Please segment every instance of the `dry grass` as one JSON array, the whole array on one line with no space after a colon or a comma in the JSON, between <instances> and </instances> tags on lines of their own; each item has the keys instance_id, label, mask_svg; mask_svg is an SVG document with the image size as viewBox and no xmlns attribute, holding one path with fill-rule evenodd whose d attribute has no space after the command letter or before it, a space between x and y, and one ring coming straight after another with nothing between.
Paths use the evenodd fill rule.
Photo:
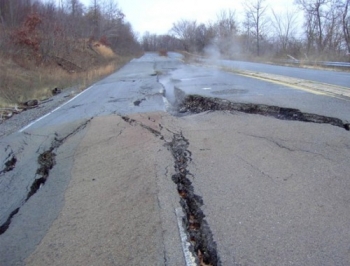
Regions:
<instances>
[{"instance_id":1,"label":"dry grass","mask_svg":"<svg viewBox=\"0 0 350 266\"><path fill-rule=\"evenodd\" d=\"M42 100L52 96L51 90L56 87L64 89L65 88L74 86L78 86L80 90L83 90L96 81L114 72L130 60L130 57L122 57L116 56L107 46L99 46L102 57L109 57L108 61L99 62L99 64L95 64L85 71L71 72L65 70L57 65L53 65L42 67L31 68L29 69L14 63L11 59L7 59L0 54L0 108L15 106L15 105L31 99L35 99ZM112 55L114 59L112 60Z\"/></svg>"},{"instance_id":2,"label":"dry grass","mask_svg":"<svg viewBox=\"0 0 350 266\"><path fill-rule=\"evenodd\" d=\"M99 42L93 42L93 49L99 54L106 59L113 59L117 57L116 55L110 47L104 45Z\"/></svg>"}]
</instances>

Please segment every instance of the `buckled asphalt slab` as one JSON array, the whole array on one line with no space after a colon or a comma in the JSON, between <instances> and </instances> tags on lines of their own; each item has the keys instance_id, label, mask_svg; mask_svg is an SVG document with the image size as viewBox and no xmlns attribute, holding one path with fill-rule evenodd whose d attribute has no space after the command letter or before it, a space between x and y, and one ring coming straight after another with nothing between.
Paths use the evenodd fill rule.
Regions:
<instances>
[{"instance_id":1,"label":"buckled asphalt slab","mask_svg":"<svg viewBox=\"0 0 350 266\"><path fill-rule=\"evenodd\" d=\"M192 162L188 169L193 175L193 185L197 194L203 197L204 205L203 209L218 247L218 252L223 265L349 265L350 228L350 181L349 177L350 133L339 127L294 121L284 121L262 116L218 111L183 117L179 126L190 144L189 149L192 154Z\"/></svg>"},{"instance_id":2,"label":"buckled asphalt slab","mask_svg":"<svg viewBox=\"0 0 350 266\"><path fill-rule=\"evenodd\" d=\"M137 265L185 265L174 209L178 208L179 196L170 178L173 171L173 159L163 143L171 141L172 132L181 132L188 141L193 160L188 165L194 190L204 201L203 210L216 242L222 265L349 265L348 248L350 244L350 236L348 231L350 218L349 213L350 187L348 158L350 157L349 132L335 126L283 120L256 115L218 111L176 118L164 113L155 113L129 116L127 121L118 116L102 117L92 120L87 133L75 155L71 182L65 194L65 206L36 250L27 261L27 265L66 265L70 264Z\"/></svg>"},{"instance_id":3,"label":"buckled asphalt slab","mask_svg":"<svg viewBox=\"0 0 350 266\"><path fill-rule=\"evenodd\" d=\"M26 265L185 265L176 221L175 208L178 204L178 195L170 176L172 169L172 159L170 154L164 146L164 142L153 135L143 127L127 123L119 116L94 118L87 133L77 150L75 155L71 181L65 195L65 204L59 216L54 222L36 250L27 260ZM147 117L137 116L140 121L150 122Z\"/></svg>"}]
</instances>

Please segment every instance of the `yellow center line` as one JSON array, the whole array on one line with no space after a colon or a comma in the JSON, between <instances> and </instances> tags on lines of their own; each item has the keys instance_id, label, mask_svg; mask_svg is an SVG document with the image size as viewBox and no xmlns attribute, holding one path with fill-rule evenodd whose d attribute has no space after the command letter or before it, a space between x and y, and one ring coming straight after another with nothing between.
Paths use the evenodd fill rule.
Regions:
<instances>
[{"instance_id":1,"label":"yellow center line","mask_svg":"<svg viewBox=\"0 0 350 266\"><path fill-rule=\"evenodd\" d=\"M290 87L293 88L311 93L318 95L328 95L327 92L320 91L316 89L310 88L303 86L298 86L298 85L287 82L282 81L271 78L262 77L252 74L247 74L245 73L233 72L241 76L248 77L264 81ZM330 96L335 97L333 94L329 94ZM304 81L308 82L307 80Z\"/></svg>"},{"instance_id":2,"label":"yellow center line","mask_svg":"<svg viewBox=\"0 0 350 266\"><path fill-rule=\"evenodd\" d=\"M350 101L350 89L346 87L339 86L331 84L324 83L303 79L299 79L286 76L264 73L256 72L252 72L230 68L223 66L199 64L208 67L215 67L224 71L233 73L242 76L256 79L276 84L288 87L295 89L305 91L317 95L326 95L334 98L341 99L346 101ZM332 91L332 88L336 90L343 90L343 92ZM326 87L330 88L330 91L326 90L327 89L322 89L322 87ZM321 89L315 88L312 86L317 86L321 87ZM302 85L298 85L298 83L307 83ZM266 75L271 76L266 78ZM288 79L289 81L284 80Z\"/></svg>"}]
</instances>

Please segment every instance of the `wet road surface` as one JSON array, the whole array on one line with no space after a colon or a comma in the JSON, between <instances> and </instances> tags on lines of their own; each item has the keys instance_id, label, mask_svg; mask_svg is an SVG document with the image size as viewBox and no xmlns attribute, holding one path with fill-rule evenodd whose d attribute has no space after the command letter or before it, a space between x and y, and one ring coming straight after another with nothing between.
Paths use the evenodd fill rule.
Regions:
<instances>
[{"instance_id":1,"label":"wet road surface","mask_svg":"<svg viewBox=\"0 0 350 266\"><path fill-rule=\"evenodd\" d=\"M350 102L346 97L336 98L317 92L298 90L285 86L197 65L185 65L178 54L172 53L167 58L149 54L134 60L119 71L97 83L53 112L35 121L16 133L1 139L0 200L0 265L66 265L70 264L139 265L185 265L186 251L193 254L193 259L210 265L348 265L350 237L348 233L350 188L348 159L350 155L348 124L350 117ZM182 105L190 94L201 95L205 98ZM181 230L187 235L187 244L181 245ZM210 102L204 97L219 98ZM344 78L350 80L349 74L343 73ZM316 123L308 123L310 116ZM252 113L251 108L261 110Z\"/></svg>"}]
</instances>

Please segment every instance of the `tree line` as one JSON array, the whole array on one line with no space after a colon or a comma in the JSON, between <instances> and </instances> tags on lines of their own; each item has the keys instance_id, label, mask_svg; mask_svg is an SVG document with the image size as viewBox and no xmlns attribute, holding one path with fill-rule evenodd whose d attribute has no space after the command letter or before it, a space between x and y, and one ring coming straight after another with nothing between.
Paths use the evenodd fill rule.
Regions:
<instances>
[{"instance_id":1,"label":"tree line","mask_svg":"<svg viewBox=\"0 0 350 266\"><path fill-rule=\"evenodd\" d=\"M0 52L17 56L25 54L32 56L38 61L43 62L58 54L63 53L68 54L80 44L85 45L83 40L94 41L99 41L103 44L110 46L117 54L133 54L141 51L141 47L133 30L131 25L125 19L125 15L114 0L92 0L90 6L85 6L78 0L60 0L58 5L55 1L25 0L0 0Z\"/></svg>"},{"instance_id":2,"label":"tree line","mask_svg":"<svg viewBox=\"0 0 350 266\"><path fill-rule=\"evenodd\" d=\"M333 60L350 60L350 15L349 6L350 0L294 0L294 11L279 12L266 4L266 0L249 0L244 3L244 17L239 19L234 10L223 10L212 20L205 23L199 23L194 20L180 20L174 23L168 34L162 35L152 34L147 32L139 39L126 19L125 15L114 0L91 0L90 5L85 7L79 0L60 0L58 5L55 1L25 0L0 0L0 51L18 56L29 51L38 61L44 62L53 56L64 53L69 54L81 40L97 40L109 46L119 54L130 54L140 52L142 46L144 51L173 50L184 50L191 52L218 54L234 58L244 58L264 56L286 57L302 59ZM299 23L301 12L303 16L303 24Z\"/></svg>"},{"instance_id":3,"label":"tree line","mask_svg":"<svg viewBox=\"0 0 350 266\"><path fill-rule=\"evenodd\" d=\"M219 13L214 21L210 21L206 23L199 23L194 20L180 20L174 23L168 34L160 35L145 33L140 40L144 49L151 51L162 49L175 50L185 50L189 52L214 53L235 58L263 56L305 59L330 60L350 60L350 15L349 6L350 0L295 0L294 5L295 10L279 13L267 4L265 0L252 0L244 2L244 19L239 21L234 10L224 10ZM300 13L303 13L303 24L298 23L300 19Z\"/></svg>"}]
</instances>

